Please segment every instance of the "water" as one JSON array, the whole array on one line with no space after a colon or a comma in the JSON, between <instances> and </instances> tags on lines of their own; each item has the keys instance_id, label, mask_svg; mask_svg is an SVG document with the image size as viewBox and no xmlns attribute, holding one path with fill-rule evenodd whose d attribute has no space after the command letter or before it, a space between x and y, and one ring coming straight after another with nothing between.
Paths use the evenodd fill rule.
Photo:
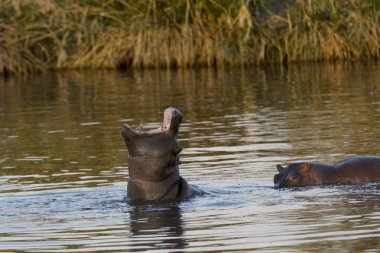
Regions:
<instances>
[{"instance_id":1,"label":"water","mask_svg":"<svg viewBox=\"0 0 380 253\"><path fill-rule=\"evenodd\" d=\"M353 155L380 155L380 66L376 64L358 65L310 65L217 71L210 70L119 72L68 72L2 80L0 86L0 252L134 252L138 251L161 252L247 252L256 250L262 252L377 252L380 247L380 184L375 183L357 186L335 186L277 190L273 188L273 176L276 172L276 165L300 161L332 163ZM178 107L185 114L179 136L184 149L181 155L181 174L190 183L208 193L180 203L165 203L130 205L125 199L128 180L127 153L119 133L120 124L125 123L147 130L159 126L163 111L168 106Z\"/></svg>"}]
</instances>

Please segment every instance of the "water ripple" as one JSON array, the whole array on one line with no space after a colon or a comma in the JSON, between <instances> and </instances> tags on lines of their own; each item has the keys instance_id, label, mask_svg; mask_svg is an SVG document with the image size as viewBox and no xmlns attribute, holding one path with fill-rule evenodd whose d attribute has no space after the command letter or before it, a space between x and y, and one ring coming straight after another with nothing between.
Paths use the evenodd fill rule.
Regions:
<instances>
[{"instance_id":1,"label":"water ripple","mask_svg":"<svg viewBox=\"0 0 380 253\"><path fill-rule=\"evenodd\" d=\"M377 64L355 65L305 65L299 66L251 68L239 70L213 71L208 70L166 71L149 70L129 72L71 73L52 74L0 81L0 252L229 252L377 252L380 246L380 220L379 203L380 187L378 183L353 186L310 187L278 190L272 187L277 164L305 161L332 163L349 156L358 155L379 155L380 121L379 72ZM127 151L120 135L120 125L125 122L136 128L147 130L158 127L162 121L162 111L168 106L178 107L184 115L179 134L179 138L184 148L181 157L180 173L191 184L202 190L205 194L177 203L132 204L125 201L128 181Z\"/></svg>"}]
</instances>

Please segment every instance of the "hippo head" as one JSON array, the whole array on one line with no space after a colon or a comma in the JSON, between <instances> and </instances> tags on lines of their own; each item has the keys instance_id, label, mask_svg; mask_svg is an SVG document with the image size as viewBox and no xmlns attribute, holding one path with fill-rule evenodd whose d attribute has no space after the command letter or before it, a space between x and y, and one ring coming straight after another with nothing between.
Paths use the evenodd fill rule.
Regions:
<instances>
[{"instance_id":1,"label":"hippo head","mask_svg":"<svg viewBox=\"0 0 380 253\"><path fill-rule=\"evenodd\" d=\"M311 180L309 170L310 172L310 164L308 163L295 163L289 165L285 168L280 165L277 165L277 169L279 173L274 176L274 182L275 188L293 187L300 186L304 186L309 185Z\"/></svg>"},{"instance_id":2,"label":"hippo head","mask_svg":"<svg viewBox=\"0 0 380 253\"><path fill-rule=\"evenodd\" d=\"M159 182L175 174L179 174L178 163L179 165L179 158L178 154L181 152L182 148L181 144L177 141L177 136L180 124L182 120L182 113L177 109L170 107L165 110L163 124L159 128L146 132L142 132L134 130L126 124L122 125L121 133L128 150L128 166L130 179L134 179L149 182Z\"/></svg>"}]
</instances>

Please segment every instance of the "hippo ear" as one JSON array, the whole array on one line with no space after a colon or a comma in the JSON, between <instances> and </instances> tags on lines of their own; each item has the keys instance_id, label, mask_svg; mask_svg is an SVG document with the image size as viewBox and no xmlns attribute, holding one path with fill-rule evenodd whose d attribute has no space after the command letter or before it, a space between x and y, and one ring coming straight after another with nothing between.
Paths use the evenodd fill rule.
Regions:
<instances>
[{"instance_id":1,"label":"hippo ear","mask_svg":"<svg viewBox=\"0 0 380 253\"><path fill-rule=\"evenodd\" d=\"M130 140L136 136L136 132L127 124L123 124L121 130L121 135L124 139L126 141Z\"/></svg>"},{"instance_id":2,"label":"hippo ear","mask_svg":"<svg viewBox=\"0 0 380 253\"><path fill-rule=\"evenodd\" d=\"M278 172L281 173L284 169L282 166L278 164L277 167Z\"/></svg>"},{"instance_id":3,"label":"hippo ear","mask_svg":"<svg viewBox=\"0 0 380 253\"><path fill-rule=\"evenodd\" d=\"M303 163L300 168L300 172L303 173L307 173L310 169L310 164L308 163Z\"/></svg>"},{"instance_id":4,"label":"hippo ear","mask_svg":"<svg viewBox=\"0 0 380 253\"><path fill-rule=\"evenodd\" d=\"M179 127L182 120L182 114L178 109L171 107L170 107L165 110L164 115L163 128L166 133L174 135L178 135L177 134L179 130Z\"/></svg>"}]
</instances>

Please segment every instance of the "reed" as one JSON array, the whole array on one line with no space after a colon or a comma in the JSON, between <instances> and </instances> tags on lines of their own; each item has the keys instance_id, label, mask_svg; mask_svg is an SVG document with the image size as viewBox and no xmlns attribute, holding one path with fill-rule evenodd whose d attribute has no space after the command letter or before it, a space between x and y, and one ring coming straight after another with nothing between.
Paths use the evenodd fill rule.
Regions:
<instances>
[{"instance_id":1,"label":"reed","mask_svg":"<svg viewBox=\"0 0 380 253\"><path fill-rule=\"evenodd\" d=\"M108 68L148 68L152 67L173 68L183 68L201 66L221 68L228 66L307 61L321 61L344 60L353 61L374 58L379 60L380 46L380 5L378 1L362 0L323 0L319 1L305 0L241 0L237 1L217 0L137 0L133 1L121 0L107 0L103 1L89 0L0 0L0 73L12 73L23 74L54 69Z\"/></svg>"}]
</instances>

